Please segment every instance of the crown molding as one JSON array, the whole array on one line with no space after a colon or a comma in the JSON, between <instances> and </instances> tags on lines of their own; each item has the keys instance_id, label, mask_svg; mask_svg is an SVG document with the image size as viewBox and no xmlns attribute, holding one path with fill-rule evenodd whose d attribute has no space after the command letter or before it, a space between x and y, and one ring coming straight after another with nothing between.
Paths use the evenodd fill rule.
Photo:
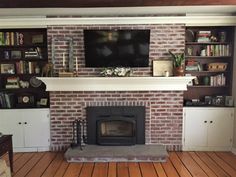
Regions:
<instances>
[{"instance_id":1,"label":"crown molding","mask_svg":"<svg viewBox=\"0 0 236 177\"><path fill-rule=\"evenodd\" d=\"M54 25L100 25L107 24L105 25L122 24L184 24L187 26L236 26L236 16L171 16L149 17L92 17L70 18L63 18L58 17L54 18L54 17L50 18L45 16L45 17L39 16L41 17L16 17L0 18L0 28L46 28L47 26Z\"/></svg>"},{"instance_id":2,"label":"crown molding","mask_svg":"<svg viewBox=\"0 0 236 177\"><path fill-rule=\"evenodd\" d=\"M49 16L84 16L82 17L89 16L135 16L140 15L138 16L151 15L169 15L174 14L172 15L180 14L184 15L189 13L196 14L226 14L224 13L231 14L236 13L236 5L207 5L201 6L194 6L152 6L120 7L107 7L85 8L0 8L0 16L42 16L40 15Z\"/></svg>"}]
</instances>

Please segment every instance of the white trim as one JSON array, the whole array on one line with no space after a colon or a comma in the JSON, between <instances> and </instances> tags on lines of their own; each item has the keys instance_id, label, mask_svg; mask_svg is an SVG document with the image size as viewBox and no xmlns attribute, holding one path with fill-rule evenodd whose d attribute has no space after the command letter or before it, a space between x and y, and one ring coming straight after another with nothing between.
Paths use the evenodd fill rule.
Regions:
<instances>
[{"instance_id":1,"label":"white trim","mask_svg":"<svg viewBox=\"0 0 236 177\"><path fill-rule=\"evenodd\" d=\"M24 17L0 18L0 28L35 28L39 27L44 28L50 25L92 25L90 24L96 25L100 25L107 24L105 25L120 24L185 24L188 26L236 26L236 16L161 16L159 17L90 17L84 18L86 17L78 18L58 18L36 17Z\"/></svg>"},{"instance_id":2,"label":"white trim","mask_svg":"<svg viewBox=\"0 0 236 177\"><path fill-rule=\"evenodd\" d=\"M226 147L222 146L223 147L212 146L214 147L208 146L184 146L184 144L182 150L185 151L231 151L232 148L231 147L227 147L226 145Z\"/></svg>"},{"instance_id":3,"label":"white trim","mask_svg":"<svg viewBox=\"0 0 236 177\"><path fill-rule=\"evenodd\" d=\"M183 14L181 15L190 14L208 14L206 15L213 14L232 14L236 12L236 5L205 5L203 6L154 6L122 7L107 7L85 8L0 8L0 16L38 16L42 15L47 16L59 16L57 15L66 16L120 16L151 15L169 15L174 14L172 15Z\"/></svg>"},{"instance_id":4,"label":"white trim","mask_svg":"<svg viewBox=\"0 0 236 177\"><path fill-rule=\"evenodd\" d=\"M39 152L50 151L50 147L48 146L46 147L18 147L14 148L13 146L13 152Z\"/></svg>"},{"instance_id":5,"label":"white trim","mask_svg":"<svg viewBox=\"0 0 236 177\"><path fill-rule=\"evenodd\" d=\"M67 77L68 78L62 77L39 77L38 79L42 80L46 85L46 91L154 91L159 90L164 91L174 91L187 90L187 86L188 82L195 78L190 76L188 77L76 77L78 78L72 77L73 78Z\"/></svg>"},{"instance_id":6,"label":"white trim","mask_svg":"<svg viewBox=\"0 0 236 177\"><path fill-rule=\"evenodd\" d=\"M236 155L236 148L233 147L231 151L232 153Z\"/></svg>"}]
</instances>

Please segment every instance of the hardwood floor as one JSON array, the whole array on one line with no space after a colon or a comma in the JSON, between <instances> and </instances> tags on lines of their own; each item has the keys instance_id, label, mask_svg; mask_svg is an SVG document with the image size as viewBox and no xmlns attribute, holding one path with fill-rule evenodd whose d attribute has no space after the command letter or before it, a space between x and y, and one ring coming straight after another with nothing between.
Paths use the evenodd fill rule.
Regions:
<instances>
[{"instance_id":1,"label":"hardwood floor","mask_svg":"<svg viewBox=\"0 0 236 177\"><path fill-rule=\"evenodd\" d=\"M166 163L102 163L67 163L63 157L63 153L49 152L41 152L37 153L14 153L14 171L13 176L16 177L236 177L236 156L228 152L170 152L169 157Z\"/></svg>"}]
</instances>

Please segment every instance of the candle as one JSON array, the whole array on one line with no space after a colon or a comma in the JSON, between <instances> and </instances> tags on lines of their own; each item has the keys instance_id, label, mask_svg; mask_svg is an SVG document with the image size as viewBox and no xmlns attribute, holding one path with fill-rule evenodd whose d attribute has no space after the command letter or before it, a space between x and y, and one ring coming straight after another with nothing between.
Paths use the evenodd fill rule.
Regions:
<instances>
[{"instance_id":1,"label":"candle","mask_svg":"<svg viewBox=\"0 0 236 177\"><path fill-rule=\"evenodd\" d=\"M63 68L65 65L65 53L63 51Z\"/></svg>"},{"instance_id":2,"label":"candle","mask_svg":"<svg viewBox=\"0 0 236 177\"><path fill-rule=\"evenodd\" d=\"M76 56L76 71L78 71L78 60Z\"/></svg>"}]
</instances>

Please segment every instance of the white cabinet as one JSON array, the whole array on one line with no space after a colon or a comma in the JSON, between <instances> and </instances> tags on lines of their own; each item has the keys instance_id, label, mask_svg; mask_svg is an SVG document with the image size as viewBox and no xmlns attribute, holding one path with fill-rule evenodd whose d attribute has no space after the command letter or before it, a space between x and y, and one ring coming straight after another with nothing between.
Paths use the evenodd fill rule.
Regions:
<instances>
[{"instance_id":1,"label":"white cabinet","mask_svg":"<svg viewBox=\"0 0 236 177\"><path fill-rule=\"evenodd\" d=\"M208 151L206 150L213 151L230 151L232 147L233 134L234 116L234 108L222 108L204 107L199 108L184 108L183 115L183 150L201 150Z\"/></svg>"},{"instance_id":2,"label":"white cabinet","mask_svg":"<svg viewBox=\"0 0 236 177\"><path fill-rule=\"evenodd\" d=\"M0 110L0 132L4 133L5 134L12 134L13 136L13 147L15 152L40 151L49 150L50 142L50 122L49 109L11 109L7 110Z\"/></svg>"}]
</instances>

